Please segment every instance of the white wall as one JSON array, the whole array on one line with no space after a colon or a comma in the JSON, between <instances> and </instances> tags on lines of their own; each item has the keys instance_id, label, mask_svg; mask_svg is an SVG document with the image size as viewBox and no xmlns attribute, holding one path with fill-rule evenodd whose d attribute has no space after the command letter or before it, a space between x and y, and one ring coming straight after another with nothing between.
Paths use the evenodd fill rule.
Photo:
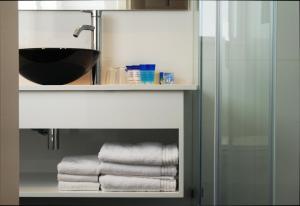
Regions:
<instances>
[{"instance_id":1,"label":"white wall","mask_svg":"<svg viewBox=\"0 0 300 206\"><path fill-rule=\"evenodd\" d=\"M194 48L193 11L174 11L170 12L156 11L141 11L129 12L119 11L103 12L102 61L103 71L111 67L116 66L145 63L156 63L158 70L171 71L175 73L177 83L193 84L193 71L194 61L193 50ZM79 12L65 11L20 11L19 24L19 48L42 47L57 47L90 48L90 32L84 31L77 39L72 36L74 29L81 25L90 23L90 15ZM106 76L103 73L102 77Z\"/></svg>"}]
</instances>

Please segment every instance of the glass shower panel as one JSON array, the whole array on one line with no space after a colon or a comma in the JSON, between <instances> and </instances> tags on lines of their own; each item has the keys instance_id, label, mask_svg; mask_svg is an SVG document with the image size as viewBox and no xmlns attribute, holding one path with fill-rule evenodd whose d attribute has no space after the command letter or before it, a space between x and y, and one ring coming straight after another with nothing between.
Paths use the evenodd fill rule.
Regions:
<instances>
[{"instance_id":1,"label":"glass shower panel","mask_svg":"<svg viewBox=\"0 0 300 206\"><path fill-rule=\"evenodd\" d=\"M300 147L300 94L299 90L300 86L300 59L299 18L300 5L299 1L279 1L277 4L277 20L276 29L277 33L276 38L276 90L276 113L275 117L276 127L276 136L275 140L276 144L275 161L275 175L274 188L275 192L274 203L278 205L299 205L299 199L300 189L299 185L300 155L299 151Z\"/></svg>"},{"instance_id":2,"label":"glass shower panel","mask_svg":"<svg viewBox=\"0 0 300 206\"><path fill-rule=\"evenodd\" d=\"M218 31L217 55L219 63L217 72L219 76L217 86L219 90L217 125L217 136L218 140L217 157L217 181L216 190L217 198L216 203L221 205L266 204L270 204L272 196L272 131L271 123L272 115L272 51L273 17L272 2L256 1L220 1L218 9L219 15Z\"/></svg>"}]
</instances>

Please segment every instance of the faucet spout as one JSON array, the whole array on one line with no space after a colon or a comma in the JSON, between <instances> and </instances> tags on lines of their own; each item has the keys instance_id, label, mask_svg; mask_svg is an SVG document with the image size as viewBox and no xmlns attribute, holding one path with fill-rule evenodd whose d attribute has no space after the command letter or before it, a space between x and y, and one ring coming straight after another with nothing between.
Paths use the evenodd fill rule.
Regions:
<instances>
[{"instance_id":1,"label":"faucet spout","mask_svg":"<svg viewBox=\"0 0 300 206\"><path fill-rule=\"evenodd\" d=\"M93 32L95 29L95 27L91 25L83 25L75 29L75 32L74 30L73 36L77 38L83 30L88 30Z\"/></svg>"}]
</instances>

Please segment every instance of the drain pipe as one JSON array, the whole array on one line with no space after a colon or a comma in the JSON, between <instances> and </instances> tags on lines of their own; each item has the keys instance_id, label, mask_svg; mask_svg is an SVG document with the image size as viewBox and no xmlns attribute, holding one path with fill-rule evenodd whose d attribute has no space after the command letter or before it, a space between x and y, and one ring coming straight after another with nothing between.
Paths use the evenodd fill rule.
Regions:
<instances>
[{"instance_id":1,"label":"drain pipe","mask_svg":"<svg viewBox=\"0 0 300 206\"><path fill-rule=\"evenodd\" d=\"M44 136L47 136L48 140L47 139L48 146L48 150L52 150L55 151L59 150L60 146L60 140L59 129L33 129L33 131L35 131Z\"/></svg>"},{"instance_id":2,"label":"drain pipe","mask_svg":"<svg viewBox=\"0 0 300 206\"><path fill-rule=\"evenodd\" d=\"M59 130L57 129L49 129L48 134L48 148L49 150L53 150L55 151L59 150L59 145L60 147L59 140Z\"/></svg>"}]
</instances>

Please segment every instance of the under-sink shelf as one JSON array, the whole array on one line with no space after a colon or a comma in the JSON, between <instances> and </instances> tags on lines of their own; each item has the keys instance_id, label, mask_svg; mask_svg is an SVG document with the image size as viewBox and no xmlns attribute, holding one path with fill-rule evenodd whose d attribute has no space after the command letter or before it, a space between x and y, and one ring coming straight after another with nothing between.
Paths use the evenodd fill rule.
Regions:
<instances>
[{"instance_id":1,"label":"under-sink shelf","mask_svg":"<svg viewBox=\"0 0 300 206\"><path fill-rule=\"evenodd\" d=\"M148 91L146 90L155 91L161 91L159 90L166 91L170 91L175 90L179 91L184 90L195 90L197 89L197 85L189 84L180 84L162 85L140 84L132 85L134 84L126 84L122 85L122 84L111 85L107 84L108 85L41 85L21 86L19 87L19 91L98 91L96 90L103 91L132 91L130 90L137 91Z\"/></svg>"},{"instance_id":2,"label":"under-sink shelf","mask_svg":"<svg viewBox=\"0 0 300 206\"><path fill-rule=\"evenodd\" d=\"M47 137L39 133L35 130L27 129L20 129L20 177L19 194L21 198L52 197L59 197L74 198L78 197L95 198L115 197L132 198L180 198L184 197L184 174L183 149L182 138L178 129L89 129L60 129L59 136L59 150L49 150L47 146L48 141ZM107 142L112 142L129 143L134 144L144 142L158 142L166 145L177 144L179 152L176 178L177 191L173 192L114 192L92 191L59 191L58 186L57 173L58 175L57 165L65 156L98 155L102 145Z\"/></svg>"},{"instance_id":3,"label":"under-sink shelf","mask_svg":"<svg viewBox=\"0 0 300 206\"><path fill-rule=\"evenodd\" d=\"M25 174L21 174L20 178L20 182L19 195L21 197L72 197L80 198L84 197L88 198L111 197L130 198L134 197L141 198L174 198L179 197L177 198L184 196L179 191L175 192L114 192L92 191L59 191L57 185L56 173L27 173Z\"/></svg>"},{"instance_id":4,"label":"under-sink shelf","mask_svg":"<svg viewBox=\"0 0 300 206\"><path fill-rule=\"evenodd\" d=\"M105 197L142 198L184 198L184 92L177 89L159 92L153 91L135 91L125 90L120 92L116 89L111 91L105 91L104 86L41 86L37 89L19 92L20 101L19 108L19 128L28 131L20 138L22 147L20 193L20 197L28 198L35 197L75 197L98 198ZM64 156L73 155L97 154L102 144L109 141L136 142L156 141L164 143L177 143L179 151L178 178L178 192L111 192L93 191L64 192L58 191L56 175L56 165ZM33 134L31 129L40 129L42 128L53 128L60 129L60 151L56 152L47 151L47 139ZM160 85L172 88L176 85ZM149 85L140 85L146 87Z\"/></svg>"}]
</instances>

